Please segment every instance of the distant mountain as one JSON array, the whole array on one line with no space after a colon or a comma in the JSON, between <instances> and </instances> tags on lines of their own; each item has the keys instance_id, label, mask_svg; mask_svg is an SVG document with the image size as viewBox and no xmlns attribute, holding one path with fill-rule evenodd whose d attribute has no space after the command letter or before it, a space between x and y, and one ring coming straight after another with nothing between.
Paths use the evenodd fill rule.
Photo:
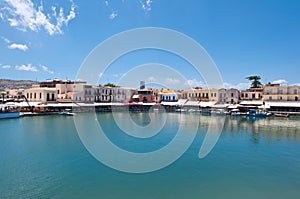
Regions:
<instances>
[{"instance_id":1,"label":"distant mountain","mask_svg":"<svg viewBox=\"0 0 300 199\"><path fill-rule=\"evenodd\" d=\"M4 79L0 79L0 90L7 89L17 89L22 88L24 89L31 88L33 84L35 84L39 82L28 80L16 80Z\"/></svg>"}]
</instances>

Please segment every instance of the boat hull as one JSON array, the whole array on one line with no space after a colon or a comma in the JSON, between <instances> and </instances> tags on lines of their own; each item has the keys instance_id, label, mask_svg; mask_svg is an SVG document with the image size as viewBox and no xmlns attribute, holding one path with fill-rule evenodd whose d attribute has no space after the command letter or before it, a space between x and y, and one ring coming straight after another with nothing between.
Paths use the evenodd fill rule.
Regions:
<instances>
[{"instance_id":1,"label":"boat hull","mask_svg":"<svg viewBox=\"0 0 300 199\"><path fill-rule=\"evenodd\" d=\"M275 117L288 118L289 116L289 114L274 114Z\"/></svg>"},{"instance_id":2,"label":"boat hull","mask_svg":"<svg viewBox=\"0 0 300 199\"><path fill-rule=\"evenodd\" d=\"M0 119L17 118L20 117L20 112L0 112Z\"/></svg>"}]
</instances>

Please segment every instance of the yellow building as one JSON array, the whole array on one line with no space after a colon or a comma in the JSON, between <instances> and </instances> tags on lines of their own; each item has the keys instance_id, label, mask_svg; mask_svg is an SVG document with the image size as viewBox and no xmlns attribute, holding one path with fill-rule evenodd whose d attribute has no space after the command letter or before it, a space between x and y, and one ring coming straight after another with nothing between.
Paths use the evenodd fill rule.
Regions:
<instances>
[{"instance_id":1,"label":"yellow building","mask_svg":"<svg viewBox=\"0 0 300 199\"><path fill-rule=\"evenodd\" d=\"M187 99L191 101L218 101L219 96L218 91L219 90L214 88L210 89L194 88L193 88L194 89L190 89L182 91L182 97L183 99Z\"/></svg>"}]
</instances>

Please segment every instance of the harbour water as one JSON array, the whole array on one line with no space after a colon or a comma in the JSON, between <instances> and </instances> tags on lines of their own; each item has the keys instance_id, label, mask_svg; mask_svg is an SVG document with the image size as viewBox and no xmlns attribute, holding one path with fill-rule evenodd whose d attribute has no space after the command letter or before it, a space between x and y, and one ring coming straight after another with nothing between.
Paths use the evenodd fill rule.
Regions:
<instances>
[{"instance_id":1,"label":"harbour water","mask_svg":"<svg viewBox=\"0 0 300 199\"><path fill-rule=\"evenodd\" d=\"M241 117L226 117L223 130L217 143L211 152L204 159L199 159L198 154L207 130L209 121L217 116L204 116L196 115L199 119L199 130L192 144L182 157L167 167L157 171L143 174L133 174L121 172L107 167L94 158L87 150L81 141L75 127L73 117L57 115L50 116L28 117L14 119L0 120L0 198L125 198L190 198L233 198L265 199L300 198L300 124L299 119L274 118L258 119L254 120ZM98 120L110 140L117 145L129 151L141 153L156 150L173 140L181 120L189 121L189 117L195 117L196 113L167 113L165 125L159 134L148 139L138 139L123 133L114 122L112 113L97 113ZM149 113L132 113L132 119L140 125L147 125L150 121ZM89 118L89 113L79 114L83 118ZM185 125L198 125L191 122ZM159 116L159 112L153 114Z\"/></svg>"}]
</instances>

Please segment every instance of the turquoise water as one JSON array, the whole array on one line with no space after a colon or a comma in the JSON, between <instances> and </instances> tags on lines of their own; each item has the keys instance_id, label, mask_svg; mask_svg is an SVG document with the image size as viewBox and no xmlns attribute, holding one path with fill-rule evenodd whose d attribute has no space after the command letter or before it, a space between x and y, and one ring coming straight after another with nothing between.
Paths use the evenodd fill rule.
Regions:
<instances>
[{"instance_id":1,"label":"turquoise water","mask_svg":"<svg viewBox=\"0 0 300 199\"><path fill-rule=\"evenodd\" d=\"M210 116L199 116L200 126L198 133L192 144L180 159L164 169L144 174L130 174L114 170L97 161L86 149L82 143L76 131L73 118L65 116L40 116L15 119L0 120L0 198L140 198L271 198L300 198L300 124L299 119L279 119L271 118L256 120L241 118L226 117L225 125L220 138L211 153L203 159L198 159L198 154L211 118ZM152 138L140 140L122 133L113 120L111 113L97 113L98 120L112 142L127 150L135 152L146 152L159 149L172 140L176 134L180 120L184 119L188 121L191 114L168 113L166 122L162 132ZM149 115L145 113L136 113L131 115L135 122L141 125L146 125L150 122ZM80 117L88 117L88 114L81 114ZM191 122L186 125L197 125Z\"/></svg>"}]
</instances>

